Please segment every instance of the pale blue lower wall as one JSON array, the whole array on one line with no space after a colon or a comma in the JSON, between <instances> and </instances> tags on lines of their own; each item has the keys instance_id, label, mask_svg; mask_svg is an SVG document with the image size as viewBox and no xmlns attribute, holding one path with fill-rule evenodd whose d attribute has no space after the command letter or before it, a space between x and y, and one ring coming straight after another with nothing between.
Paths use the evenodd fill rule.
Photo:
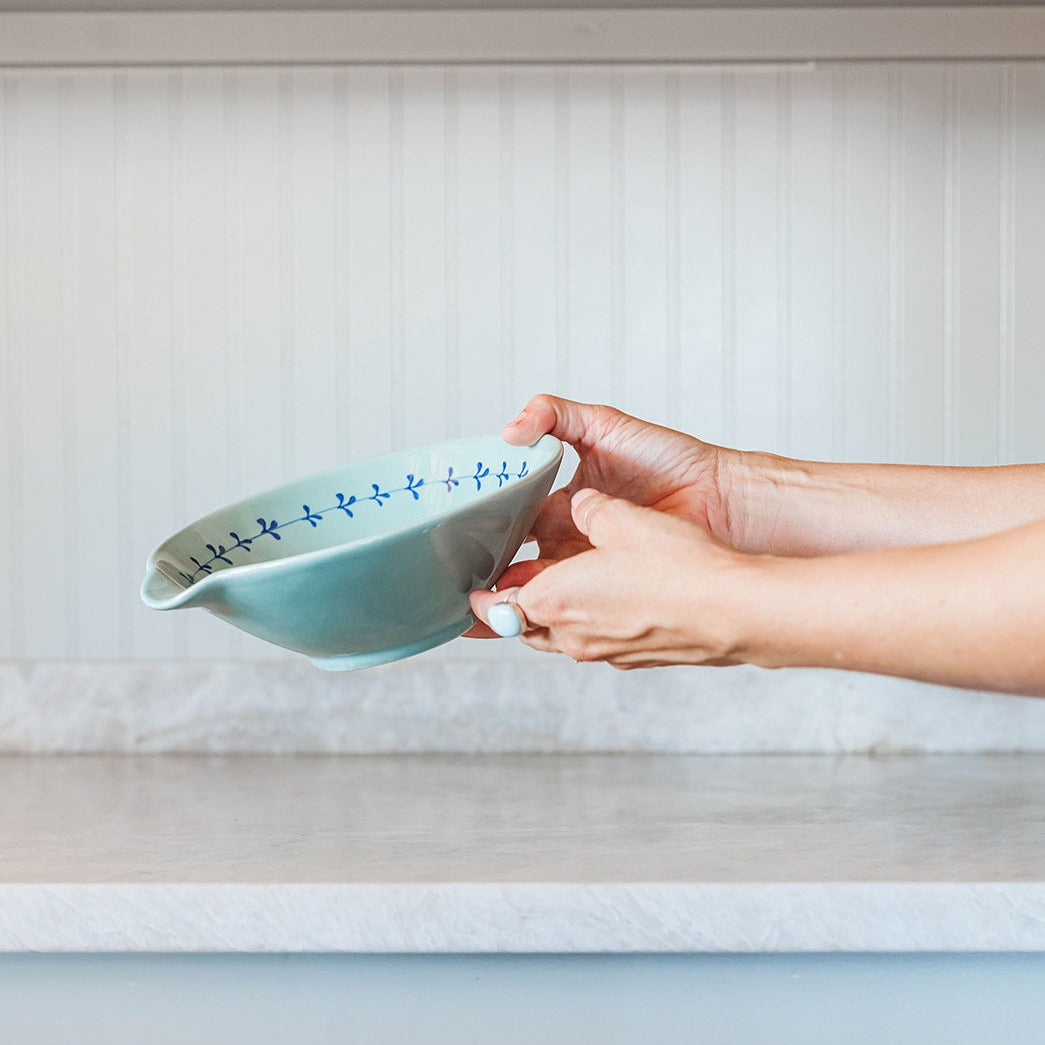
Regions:
<instances>
[{"instance_id":1,"label":"pale blue lower wall","mask_svg":"<svg viewBox=\"0 0 1045 1045\"><path fill-rule=\"evenodd\" d=\"M44 1045L64 1043L238 1045L338 1043L475 1043L560 1045L654 1043L853 1045L980 1045L1038 1045L1045 1036L1045 955L963 955L395 956L340 955L268 956L36 955L0 957L0 1024L3 1041Z\"/></svg>"}]
</instances>

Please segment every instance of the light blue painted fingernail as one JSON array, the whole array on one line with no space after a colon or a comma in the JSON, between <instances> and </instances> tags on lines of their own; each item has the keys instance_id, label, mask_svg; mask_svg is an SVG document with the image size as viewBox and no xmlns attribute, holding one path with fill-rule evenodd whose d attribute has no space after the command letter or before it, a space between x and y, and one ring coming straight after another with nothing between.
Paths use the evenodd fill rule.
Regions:
<instances>
[{"instance_id":1,"label":"light blue painted fingernail","mask_svg":"<svg viewBox=\"0 0 1045 1045\"><path fill-rule=\"evenodd\" d=\"M487 615L488 623L492 630L502 637L509 638L520 636L522 630L520 618L511 604L503 602L495 604L489 608Z\"/></svg>"}]
</instances>

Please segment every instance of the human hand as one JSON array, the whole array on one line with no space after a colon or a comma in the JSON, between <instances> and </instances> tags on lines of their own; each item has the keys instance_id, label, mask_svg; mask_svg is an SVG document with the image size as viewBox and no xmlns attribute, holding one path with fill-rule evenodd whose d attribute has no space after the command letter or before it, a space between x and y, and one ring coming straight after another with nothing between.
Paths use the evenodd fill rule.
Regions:
<instances>
[{"instance_id":1,"label":"human hand","mask_svg":"<svg viewBox=\"0 0 1045 1045\"><path fill-rule=\"evenodd\" d=\"M552 564L524 563L530 579L500 592L472 592L472 610L484 621L494 603L512 599L526 625L521 640L537 650L565 653L579 661L604 661L622 669L681 664L714 665L748 663L767 668L826 667L890 675L946 685L1045 696L1045 653L1040 639L1045 627L1045 520L967 541L806 557L753 554L727 546L698 525L591 491L580 491L571 502L574 521L592 549Z\"/></svg>"},{"instance_id":2,"label":"human hand","mask_svg":"<svg viewBox=\"0 0 1045 1045\"><path fill-rule=\"evenodd\" d=\"M503 438L516 445L530 445L547 432L572 446L580 458L576 472L567 485L549 496L533 529L543 556L561 558L560 551L571 552L590 545L581 539L570 512L570 499L580 489L591 489L700 523L718 536L724 536L725 514L719 480L724 458L733 453L683 433L637 419L611 407L579 403L548 395L537 395L503 431Z\"/></svg>"},{"instance_id":3,"label":"human hand","mask_svg":"<svg viewBox=\"0 0 1045 1045\"><path fill-rule=\"evenodd\" d=\"M733 550L697 523L585 489L575 494L570 503L572 523L589 548L558 561L541 560L518 563L507 571L498 592L473 591L470 605L485 630L490 606L508 600L516 605L526 623L521 640L536 650L564 653L579 661L604 661L623 669L681 664L721 665L739 663L742 658L741 627L756 558Z\"/></svg>"},{"instance_id":4,"label":"human hand","mask_svg":"<svg viewBox=\"0 0 1045 1045\"><path fill-rule=\"evenodd\" d=\"M568 484L548 497L533 528L543 560L557 560L590 547L574 525L569 502L577 491L588 488L694 521L725 540L726 516L720 480L724 462L733 453L680 432L639 420L611 407L584 404L548 395L537 395L501 433L506 440L516 445L530 445L547 432L574 447L580 459L576 472Z\"/></svg>"},{"instance_id":5,"label":"human hand","mask_svg":"<svg viewBox=\"0 0 1045 1045\"><path fill-rule=\"evenodd\" d=\"M728 542L722 475L734 452L702 442L694 437L640 420L608 406L583 404L548 395L537 395L501 433L505 440L516 445L529 445L548 432L574 447L580 459L575 473L566 486L548 496L532 528L532 538L538 542L538 559L512 564L498 581L498 590L524 584L547 566L592 548L589 540L578 530L571 512L571 498L580 489L592 489L693 522ZM481 621L465 634L470 638L491 638L497 635Z\"/></svg>"}]
</instances>

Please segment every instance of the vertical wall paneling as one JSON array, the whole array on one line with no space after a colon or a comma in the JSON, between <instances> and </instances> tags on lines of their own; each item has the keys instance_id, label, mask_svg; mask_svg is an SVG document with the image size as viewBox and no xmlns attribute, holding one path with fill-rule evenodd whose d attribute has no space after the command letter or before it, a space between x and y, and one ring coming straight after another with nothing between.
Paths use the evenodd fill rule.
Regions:
<instances>
[{"instance_id":1,"label":"vertical wall paneling","mask_svg":"<svg viewBox=\"0 0 1045 1045\"><path fill-rule=\"evenodd\" d=\"M833 356L832 301L833 285L832 250L832 74L828 69L791 73L790 234L787 250L790 261L790 299L791 321L790 372L780 376L790 387L790 452L802 457L829 456L832 436Z\"/></svg>"},{"instance_id":2,"label":"vertical wall paneling","mask_svg":"<svg viewBox=\"0 0 1045 1045\"><path fill-rule=\"evenodd\" d=\"M1045 66L1037 64L1016 68L1014 88L1016 146L1013 166L1016 173L1014 244L1011 269L1015 280L1013 325L1015 354L1012 373L1014 385L1012 427L1014 457L1023 461L1042 460L1045 455L1045 433L1042 426L1045 413L1045 294L1042 289L1045 272Z\"/></svg>"},{"instance_id":3,"label":"vertical wall paneling","mask_svg":"<svg viewBox=\"0 0 1045 1045\"><path fill-rule=\"evenodd\" d=\"M4 411L0 423L0 496L6 498L7 508L0 519L0 657L20 657L24 648L23 614L18 610L23 598L24 582L20 512L22 501L22 479L20 377L22 352L20 315L22 299L20 225L21 212L18 149L18 82L14 77L4 76L0 80L0 180L0 215L2 222L0 246L0 335L4 348L0 362L0 407Z\"/></svg>"},{"instance_id":4,"label":"vertical wall paneling","mask_svg":"<svg viewBox=\"0 0 1045 1045\"><path fill-rule=\"evenodd\" d=\"M285 446L293 415L293 400L283 409L285 396L293 393L293 385L284 389L284 358L288 351L283 315L284 304L281 278L289 262L281 259L285 249L281 237L286 228L280 221L280 183L287 178L280 156L281 115L285 134L287 115L280 104L279 73L271 70L249 70L240 74L236 119L240 153L242 157L240 187L242 251L239 264L242 289L243 368L241 390L243 405L244 485L250 490L262 489L281 480L287 464Z\"/></svg>"},{"instance_id":5,"label":"vertical wall paneling","mask_svg":"<svg viewBox=\"0 0 1045 1045\"><path fill-rule=\"evenodd\" d=\"M135 635L143 608L128 596L138 584L138 574L145 556L135 519L131 483L132 478L134 429L132 423L134 395L132 328L133 261L130 247L131 209L131 188L129 178L129 114L128 79L125 71L112 74L112 182L108 194L111 198L114 277L113 295L110 304L113 313L116 365L117 435L115 469L117 480L117 526L121 539L117 542L118 568L115 592L118 597L118 657L129 658L136 649Z\"/></svg>"},{"instance_id":6,"label":"vertical wall paneling","mask_svg":"<svg viewBox=\"0 0 1045 1045\"><path fill-rule=\"evenodd\" d=\"M459 119L460 109L459 75L456 69L448 68L443 73L444 113L443 138L443 205L444 209L443 226L444 252L443 260L444 322L444 427L447 437L462 435L460 387L460 275L459 271L460 183L459 163L460 141Z\"/></svg>"},{"instance_id":7,"label":"vertical wall paneling","mask_svg":"<svg viewBox=\"0 0 1045 1045\"><path fill-rule=\"evenodd\" d=\"M1045 382L1045 63L868 63L782 69L594 66L271 67L5 70L0 93L0 415L0 657L279 657L286 655L197 614L152 614L136 598L144 557L159 540L197 515L292 476L455 433L495 431L529 395L544 389L621 406L714 440L811 456L984 464L1043 458ZM490 642L432 652L433 657L526 657L525 649Z\"/></svg>"},{"instance_id":8,"label":"vertical wall paneling","mask_svg":"<svg viewBox=\"0 0 1045 1045\"><path fill-rule=\"evenodd\" d=\"M60 614L64 628L64 647L73 658L80 655L80 613L79 596L83 593L81 559L78 537L79 507L79 457L77 441L77 390L82 343L78 318L82 268L79 263L79 210L76 189L84 159L75 141L78 115L75 110L74 78L60 72L57 77L57 109L60 139L57 160L57 198L58 238L56 243L55 259L60 269L58 280L59 323L57 333L55 382L60 387L59 406L61 454L64 467L61 488L69 496L69 508L59 513L62 524L61 536L64 558L63 585L67 596L55 610ZM92 547L92 542L84 541L84 551Z\"/></svg>"},{"instance_id":9,"label":"vertical wall paneling","mask_svg":"<svg viewBox=\"0 0 1045 1045\"><path fill-rule=\"evenodd\" d=\"M600 68L582 68L570 70L568 109L569 130L568 153L568 243L570 270L567 276L569 344L567 390L573 398L597 402L611 402L613 398L611 363L613 320L611 302L613 254L611 213L614 205L611 168L611 71Z\"/></svg>"},{"instance_id":10,"label":"vertical wall paneling","mask_svg":"<svg viewBox=\"0 0 1045 1045\"><path fill-rule=\"evenodd\" d=\"M0 497L6 497L9 509L12 503L10 496L12 466L14 455L12 451L10 414L12 403L10 364L16 354L10 348L11 336L10 278L8 256L11 252L8 232L10 188L7 175L8 142L5 116L10 104L8 97L9 85L6 77L0 76L0 345L5 346L0 358ZM10 656L12 641L12 601L3 594L10 591L12 580L10 556L13 528L10 510L0 514L0 657Z\"/></svg>"},{"instance_id":11,"label":"vertical wall paneling","mask_svg":"<svg viewBox=\"0 0 1045 1045\"><path fill-rule=\"evenodd\" d=\"M335 170L336 127L332 69L296 69L291 83L290 112L292 119L290 208L294 217L285 237L291 244L287 251L293 259L291 310L293 325L296 436L293 474L305 474L332 467L338 463L336 432L340 405L337 384L337 358L344 350L339 344L336 319L338 270L336 245L337 221Z\"/></svg>"},{"instance_id":12,"label":"vertical wall paneling","mask_svg":"<svg viewBox=\"0 0 1045 1045\"><path fill-rule=\"evenodd\" d=\"M456 279L447 283L457 317L457 350L459 418L454 421L464 433L498 431L505 419L505 407L512 409L508 358L499 350L505 329L502 319L507 289L502 270L506 263L504 239L508 214L502 203L506 175L502 153L502 120L506 103L503 94L503 73L495 69L471 69L458 72L456 180Z\"/></svg>"},{"instance_id":13,"label":"vertical wall paneling","mask_svg":"<svg viewBox=\"0 0 1045 1045\"><path fill-rule=\"evenodd\" d=\"M121 619L127 603L112 580L121 576L121 546L129 533L120 526L119 422L121 402L115 301L117 289L115 236L113 75L100 72L74 78L64 84L65 140L63 154L77 159L62 166L62 213L66 230L62 245L63 285L67 287L63 336L66 391L66 453L70 466L68 526L67 603L74 618L67 643L79 656L116 657L120 652Z\"/></svg>"},{"instance_id":14,"label":"vertical wall paneling","mask_svg":"<svg viewBox=\"0 0 1045 1045\"><path fill-rule=\"evenodd\" d=\"M955 362L953 377L953 458L964 464L987 464L1000 460L998 395L991 393L998 388L1000 368L1000 303L999 296L1001 187L999 173L1004 113L1001 98L1001 74L996 67L958 66L955 85L957 126L954 138L952 220L956 228L948 255L953 257L951 307Z\"/></svg>"},{"instance_id":15,"label":"vertical wall paneling","mask_svg":"<svg viewBox=\"0 0 1045 1045\"><path fill-rule=\"evenodd\" d=\"M664 309L666 386L665 391L665 417L668 425L679 428L682 424L681 393L681 311L680 288L681 264L680 260L681 214L681 88L679 72L672 69L665 74L665 107L664 222Z\"/></svg>"},{"instance_id":16,"label":"vertical wall paneling","mask_svg":"<svg viewBox=\"0 0 1045 1045\"><path fill-rule=\"evenodd\" d=\"M500 321L499 354L501 358L501 402L502 416L511 416L515 401L515 366L517 354L516 331L516 251L515 240L517 228L515 215L516 175L515 147L516 123L516 88L514 72L506 69L500 72L498 89L499 97L499 169L500 291Z\"/></svg>"},{"instance_id":17,"label":"vertical wall paneling","mask_svg":"<svg viewBox=\"0 0 1045 1045\"><path fill-rule=\"evenodd\" d=\"M775 442L777 450L784 454L791 450L792 337L791 299L792 295L791 245L792 235L792 117L791 74L785 71L777 74L775 87L776 93L776 154L777 158L776 243L776 264L777 276L776 309L777 325L775 338L777 358L777 430Z\"/></svg>"},{"instance_id":18,"label":"vertical wall paneling","mask_svg":"<svg viewBox=\"0 0 1045 1045\"><path fill-rule=\"evenodd\" d=\"M298 423L302 382L299 377L297 364L298 348L295 304L298 266L297 235L299 220L295 187L297 171L295 161L295 108L294 101L297 70L283 69L276 76L276 223L277 231L276 278L278 311L279 367L282 402L278 415L281 432L280 448L281 476L296 475Z\"/></svg>"},{"instance_id":19,"label":"vertical wall paneling","mask_svg":"<svg viewBox=\"0 0 1045 1045\"><path fill-rule=\"evenodd\" d=\"M725 303L726 288L732 278L725 265L724 177L726 173L723 126L723 77L715 72L688 69L679 71L679 185L678 210L679 324L678 377L679 427L713 441L725 441L722 373L725 355L725 319L732 306Z\"/></svg>"},{"instance_id":20,"label":"vertical wall paneling","mask_svg":"<svg viewBox=\"0 0 1045 1045\"><path fill-rule=\"evenodd\" d=\"M884 460L888 455L885 433L889 411L889 158L888 70L870 65L850 68L846 80L844 162L844 208L839 279L843 296L844 390L841 402L844 417L845 455L852 460Z\"/></svg>"},{"instance_id":21,"label":"vertical wall paneling","mask_svg":"<svg viewBox=\"0 0 1045 1045\"><path fill-rule=\"evenodd\" d=\"M722 279L721 298L721 370L719 383L722 406L719 440L725 444L734 445L737 441L737 319L738 297L737 226L737 151L738 73L723 73L721 80L720 164L721 216L720 222Z\"/></svg>"},{"instance_id":22,"label":"vertical wall paneling","mask_svg":"<svg viewBox=\"0 0 1045 1045\"><path fill-rule=\"evenodd\" d=\"M776 341L778 325L778 245L777 104L775 75L759 71L737 74L734 176L735 188L735 325L734 376L735 442L742 447L776 449L778 433L777 412L779 374ZM760 403L759 410L741 409L742 400L750 398Z\"/></svg>"},{"instance_id":23,"label":"vertical wall paneling","mask_svg":"<svg viewBox=\"0 0 1045 1045\"><path fill-rule=\"evenodd\" d=\"M390 348L387 373L388 393L389 444L393 449L403 445L405 412L406 330L405 275L406 261L405 222L405 116L404 81L407 73L401 70L392 70L389 75L388 118L389 150L389 200L387 233L389 242L389 312Z\"/></svg>"},{"instance_id":24,"label":"vertical wall paneling","mask_svg":"<svg viewBox=\"0 0 1045 1045\"><path fill-rule=\"evenodd\" d=\"M902 460L942 463L944 443L943 405L945 388L943 342L944 288L944 256L946 85L947 70L943 67L918 67L905 71L903 104L904 193L904 265L905 277L904 318L903 391L900 427L903 434Z\"/></svg>"},{"instance_id":25,"label":"vertical wall paneling","mask_svg":"<svg viewBox=\"0 0 1045 1045\"><path fill-rule=\"evenodd\" d=\"M393 394L402 409L401 430L394 441L399 445L417 445L443 438L447 428L446 405L447 360L446 343L446 282L445 159L446 133L445 74L436 68L403 72L402 240L402 360L399 380L393 383Z\"/></svg>"},{"instance_id":26,"label":"vertical wall paneling","mask_svg":"<svg viewBox=\"0 0 1045 1045\"><path fill-rule=\"evenodd\" d=\"M999 164L999 263L998 274L999 318L998 442L1000 460L1010 460L1014 457L1015 363L1015 280L1016 173L1015 70L1009 66L1001 71L1001 106Z\"/></svg>"},{"instance_id":27,"label":"vertical wall paneling","mask_svg":"<svg viewBox=\"0 0 1045 1045\"><path fill-rule=\"evenodd\" d=\"M21 610L25 623L25 655L44 658L75 654L67 645L72 608L66 578L67 559L78 552L69 546L65 512L59 506L66 495L71 511L75 511L70 483L72 462L66 459L65 400L67 393L61 365L65 362L62 343L68 265L63 265L62 148L61 76L51 71L20 79L20 191L23 227L21 265L26 290L21 343L23 378L18 392L21 408L21 445L15 448L26 476L22 503L16 506L16 524L21 528L27 577Z\"/></svg>"},{"instance_id":28,"label":"vertical wall paneling","mask_svg":"<svg viewBox=\"0 0 1045 1045\"><path fill-rule=\"evenodd\" d=\"M841 460L847 459L847 414L848 330L847 316L849 288L847 269L847 234L848 159L847 150L848 138L849 68L843 66L834 70L832 77L832 161L831 172L832 242L831 246L832 274L831 302L832 306L831 338L832 344L832 425L831 457Z\"/></svg>"},{"instance_id":29,"label":"vertical wall paneling","mask_svg":"<svg viewBox=\"0 0 1045 1045\"><path fill-rule=\"evenodd\" d=\"M333 71L331 85L333 170L332 175L332 211L329 216L333 226L333 293L334 391L336 398L333 427L333 442L336 461L342 463L352 460L351 428L350 424L351 404L348 399L350 362L353 351L353 325L348 302L349 271L348 266L348 253L351 230L349 219L350 188L348 183L349 145L351 134L347 69L339 68Z\"/></svg>"},{"instance_id":30,"label":"vertical wall paneling","mask_svg":"<svg viewBox=\"0 0 1045 1045\"><path fill-rule=\"evenodd\" d=\"M354 458L363 458L391 450L389 419L391 407L389 361L392 350L391 254L390 217L392 207L390 113L391 72L382 69L356 68L346 71L348 144L345 191L348 239L343 248L346 256L347 312L349 319L350 349L347 387L343 391L348 418L348 440Z\"/></svg>"},{"instance_id":31,"label":"vertical wall paneling","mask_svg":"<svg viewBox=\"0 0 1045 1045\"><path fill-rule=\"evenodd\" d=\"M960 233L960 210L961 188L959 158L960 142L960 98L957 68L949 67L945 72L944 154L943 220L944 224L943 249L943 421L943 460L949 464L955 463L958 440L958 401L960 321L957 305L957 291L960 279L960 261L956 251L956 243Z\"/></svg>"},{"instance_id":32,"label":"vertical wall paneling","mask_svg":"<svg viewBox=\"0 0 1045 1045\"><path fill-rule=\"evenodd\" d=\"M662 423L667 420L667 284L665 266L667 247L665 216L667 205L666 77L662 71L640 69L627 72L623 102L623 136L622 231L623 356L621 367L624 383L619 402L625 411Z\"/></svg>"},{"instance_id":33,"label":"vertical wall paneling","mask_svg":"<svg viewBox=\"0 0 1045 1045\"><path fill-rule=\"evenodd\" d=\"M610 114L609 167L610 194L608 223L610 231L610 270L609 303L610 325L609 350L609 385L611 402L622 402L625 391L624 359L628 303L625 271L627 266L624 219L625 137L625 72L618 68L611 71L609 88Z\"/></svg>"},{"instance_id":34,"label":"vertical wall paneling","mask_svg":"<svg viewBox=\"0 0 1045 1045\"><path fill-rule=\"evenodd\" d=\"M512 401L505 413L505 421L532 395L555 387L558 374L557 313L557 198L558 182L555 159L557 111L554 72L544 67L518 69L513 76L511 197L514 216L512 239L512 275L514 367Z\"/></svg>"},{"instance_id":35,"label":"vertical wall paneling","mask_svg":"<svg viewBox=\"0 0 1045 1045\"><path fill-rule=\"evenodd\" d=\"M239 132L239 78L236 73L224 69L220 78L221 162L221 239L222 279L225 290L223 303L224 332L223 349L224 361L226 456L226 478L231 496L239 498L249 495L243 481L245 445L242 387L246 376L243 314L245 289L241 261L243 250L243 216L241 200L242 174Z\"/></svg>"},{"instance_id":36,"label":"vertical wall paneling","mask_svg":"<svg viewBox=\"0 0 1045 1045\"><path fill-rule=\"evenodd\" d=\"M135 591L146 556L164 535L188 521L174 502L175 443L171 370L171 248L169 210L171 172L166 74L156 70L118 73L114 96L115 150L116 251L119 267L120 355L128 398L125 423L130 439L121 476L125 484L132 531L125 539L133 543L134 588L121 588L121 598L132 601L132 650L139 656L169 657L184 650L185 619L165 620L138 603Z\"/></svg>"},{"instance_id":37,"label":"vertical wall paneling","mask_svg":"<svg viewBox=\"0 0 1045 1045\"><path fill-rule=\"evenodd\" d=\"M887 460L895 462L899 456L901 433L900 420L901 416L904 338L903 308L904 292L903 216L904 212L903 193L904 178L903 155L903 66L889 68L887 102L889 125L887 150L889 171L888 202L888 225L889 245L888 268L888 406L886 418L886 438Z\"/></svg>"},{"instance_id":38,"label":"vertical wall paneling","mask_svg":"<svg viewBox=\"0 0 1045 1045\"><path fill-rule=\"evenodd\" d=\"M569 358L570 346L569 275L571 263L570 254L570 110L569 106L570 78L569 69L555 70L553 86L555 135L554 154L555 177L555 371L553 383L549 387L562 390L566 394L570 371Z\"/></svg>"}]
</instances>

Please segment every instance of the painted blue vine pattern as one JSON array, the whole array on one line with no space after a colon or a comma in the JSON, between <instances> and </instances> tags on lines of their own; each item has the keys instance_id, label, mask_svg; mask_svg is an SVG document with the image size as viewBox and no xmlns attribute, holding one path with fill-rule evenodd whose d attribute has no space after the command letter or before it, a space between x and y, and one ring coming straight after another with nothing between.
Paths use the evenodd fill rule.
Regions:
<instances>
[{"instance_id":1,"label":"painted blue vine pattern","mask_svg":"<svg viewBox=\"0 0 1045 1045\"><path fill-rule=\"evenodd\" d=\"M445 486L447 492L453 492L463 481L467 483L475 482L477 491L482 490L483 480L496 479L499 488L512 479L523 479L528 473L527 462L523 461L519 472L509 472L507 461L502 461L499 472L491 473L491 467L477 460L475 471L469 475L455 475L454 467L448 467L447 476L429 480L407 473L405 486L383 491L378 483L372 483L370 494L345 496L342 492L335 492L336 503L319 510L312 509L308 504L302 504L302 516L280 523L275 519L257 518L258 531L248 536L241 536L234 531L229 531L230 544L209 543L204 546L211 553L209 558L190 556L190 560L197 567L191 574L180 570L183 578L191 585L201 576L214 572L216 562L232 566L236 564L231 557L236 552L251 553L253 544L267 537L277 542L283 539L280 531L300 523L307 523L314 529L329 516L353 519L357 511L369 501L381 509L394 494L409 493L415 502L419 500L423 489Z\"/></svg>"}]
</instances>

